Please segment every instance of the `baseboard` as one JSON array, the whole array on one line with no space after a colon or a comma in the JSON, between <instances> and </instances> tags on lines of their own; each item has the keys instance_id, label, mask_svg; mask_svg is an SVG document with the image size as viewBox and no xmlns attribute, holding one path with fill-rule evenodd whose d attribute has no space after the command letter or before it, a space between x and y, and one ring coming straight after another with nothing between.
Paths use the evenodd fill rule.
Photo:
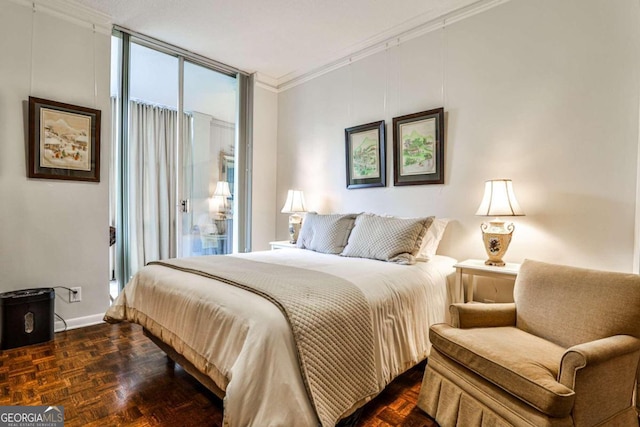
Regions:
<instances>
[{"instance_id":1,"label":"baseboard","mask_svg":"<svg viewBox=\"0 0 640 427\"><path fill-rule=\"evenodd\" d=\"M104 313L100 313L98 314L70 319L66 319L67 326L66 330L74 329L93 325L98 324L103 322ZM56 319L54 327L55 332L60 332L65 330L65 326L63 322Z\"/></svg>"}]
</instances>

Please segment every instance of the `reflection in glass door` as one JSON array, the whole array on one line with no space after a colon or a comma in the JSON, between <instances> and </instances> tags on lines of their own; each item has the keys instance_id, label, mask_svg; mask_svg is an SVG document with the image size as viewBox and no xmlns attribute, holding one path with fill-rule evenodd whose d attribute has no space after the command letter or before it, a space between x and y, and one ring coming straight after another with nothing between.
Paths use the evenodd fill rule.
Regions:
<instances>
[{"instance_id":1,"label":"reflection in glass door","mask_svg":"<svg viewBox=\"0 0 640 427\"><path fill-rule=\"evenodd\" d=\"M179 245L180 256L212 255L232 253L234 249L233 225L235 220L235 157L237 101L237 79L198 65L184 61L184 111L192 117L190 138L184 142L183 159L182 198L189 201L190 211L182 214L181 227L182 233Z\"/></svg>"}]
</instances>

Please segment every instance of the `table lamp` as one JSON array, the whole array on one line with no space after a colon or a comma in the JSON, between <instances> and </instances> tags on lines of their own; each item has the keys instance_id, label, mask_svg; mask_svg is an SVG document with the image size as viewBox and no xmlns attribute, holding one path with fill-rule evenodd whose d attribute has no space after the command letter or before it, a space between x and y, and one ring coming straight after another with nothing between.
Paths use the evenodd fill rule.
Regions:
<instances>
[{"instance_id":1,"label":"table lamp","mask_svg":"<svg viewBox=\"0 0 640 427\"><path fill-rule=\"evenodd\" d=\"M303 190L290 190L288 192L286 201L281 211L283 213L290 213L289 220L289 225L290 243L296 243L302 223L302 218L299 213L307 212L305 205Z\"/></svg>"},{"instance_id":2,"label":"table lamp","mask_svg":"<svg viewBox=\"0 0 640 427\"><path fill-rule=\"evenodd\" d=\"M225 181L217 181L216 188L213 194L213 198L219 203L219 209L220 219L226 219L229 212L229 208L228 199L231 195L229 183Z\"/></svg>"},{"instance_id":3,"label":"table lamp","mask_svg":"<svg viewBox=\"0 0 640 427\"><path fill-rule=\"evenodd\" d=\"M498 266L503 266L506 264L502 259L507 250L512 238L512 234L515 228L512 222L505 226L505 221L498 218L500 216L523 216L524 214L515 197L512 181L509 179L500 179L498 180L490 180L485 182L484 196L478 209L475 215L482 216L492 216L496 217L488 223L484 222L481 226L485 248L489 258L485 262L486 265Z\"/></svg>"}]
</instances>

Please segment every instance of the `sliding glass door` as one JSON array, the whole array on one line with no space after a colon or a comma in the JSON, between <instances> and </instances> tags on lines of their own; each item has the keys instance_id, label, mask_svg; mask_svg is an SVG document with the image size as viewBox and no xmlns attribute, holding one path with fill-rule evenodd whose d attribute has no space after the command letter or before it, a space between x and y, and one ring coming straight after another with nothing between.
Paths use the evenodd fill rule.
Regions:
<instances>
[{"instance_id":1,"label":"sliding glass door","mask_svg":"<svg viewBox=\"0 0 640 427\"><path fill-rule=\"evenodd\" d=\"M247 125L247 100L242 98L239 81L246 83L246 78L228 70L223 71L191 59L188 54L138 35L115 31L112 46L120 51L111 58L119 64L111 70L118 75L112 82L114 122L112 164L114 202L112 222L116 225L118 243L115 250L116 277L120 289L140 267L151 261L176 257L223 254L248 250L248 241L238 244L238 237L246 236L248 189L245 176L238 176L237 162L246 164L248 142L240 128ZM245 225L238 225L239 212Z\"/></svg>"},{"instance_id":2,"label":"sliding glass door","mask_svg":"<svg viewBox=\"0 0 640 427\"><path fill-rule=\"evenodd\" d=\"M226 254L234 251L233 224L236 219L235 172L237 98L237 79L190 62L184 61L184 110L191 116L191 132L184 146L182 187L184 200L188 200L190 205L188 211L182 215L182 238L179 250L181 256L187 256L217 254Z\"/></svg>"},{"instance_id":3,"label":"sliding glass door","mask_svg":"<svg viewBox=\"0 0 640 427\"><path fill-rule=\"evenodd\" d=\"M128 188L126 202L130 269L132 274L150 261L175 257L176 237L176 148L179 143L178 132L179 120L187 121L186 116L178 114L178 58L136 43L131 43L130 54L130 71L129 75L130 95L128 109L128 146L126 151L128 168L124 171Z\"/></svg>"}]
</instances>

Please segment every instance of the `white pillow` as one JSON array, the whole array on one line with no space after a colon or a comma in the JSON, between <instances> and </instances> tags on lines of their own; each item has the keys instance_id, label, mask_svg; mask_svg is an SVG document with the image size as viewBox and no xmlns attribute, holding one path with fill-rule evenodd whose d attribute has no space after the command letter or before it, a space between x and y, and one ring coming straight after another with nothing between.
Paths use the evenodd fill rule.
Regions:
<instances>
[{"instance_id":1,"label":"white pillow","mask_svg":"<svg viewBox=\"0 0 640 427\"><path fill-rule=\"evenodd\" d=\"M435 256L440 242L443 236L450 219L444 218L434 218L434 221L428 229L424 238L419 252L415 259L418 261L429 261L434 256Z\"/></svg>"}]
</instances>

